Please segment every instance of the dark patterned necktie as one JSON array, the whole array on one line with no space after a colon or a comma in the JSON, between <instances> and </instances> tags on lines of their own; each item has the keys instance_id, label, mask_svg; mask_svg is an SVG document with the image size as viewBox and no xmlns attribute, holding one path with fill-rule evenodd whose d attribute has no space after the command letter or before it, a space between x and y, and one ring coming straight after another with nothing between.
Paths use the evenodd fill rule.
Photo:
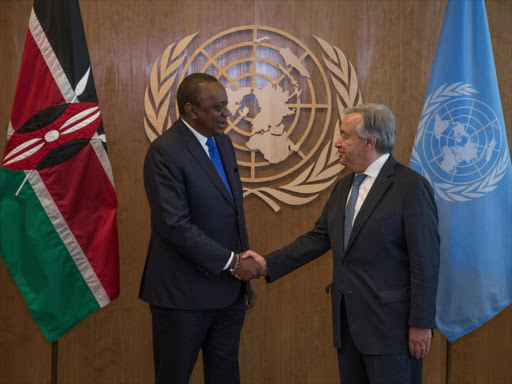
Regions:
<instances>
[{"instance_id":1,"label":"dark patterned necktie","mask_svg":"<svg viewBox=\"0 0 512 384\"><path fill-rule=\"evenodd\" d=\"M352 229L354 218L355 212L355 208L359 193L359 188L362 183L365 179L367 175L363 174L355 176L353 183L352 190L350 197L345 210L344 229L344 248L346 249L350 236Z\"/></svg>"},{"instance_id":2,"label":"dark patterned necktie","mask_svg":"<svg viewBox=\"0 0 512 384\"><path fill-rule=\"evenodd\" d=\"M207 139L206 144L208 148L209 152L210 158L214 166L223 182L227 189L232 198L233 197L231 189L224 169L223 164L218 151L214 140L211 137Z\"/></svg>"}]
</instances>

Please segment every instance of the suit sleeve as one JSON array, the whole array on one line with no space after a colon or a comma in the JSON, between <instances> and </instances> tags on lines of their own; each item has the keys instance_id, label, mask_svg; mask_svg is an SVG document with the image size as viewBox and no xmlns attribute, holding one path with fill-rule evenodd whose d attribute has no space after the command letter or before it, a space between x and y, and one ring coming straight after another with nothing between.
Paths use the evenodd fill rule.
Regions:
<instances>
[{"instance_id":1,"label":"suit sleeve","mask_svg":"<svg viewBox=\"0 0 512 384\"><path fill-rule=\"evenodd\" d=\"M177 162L172 161L164 146L152 146L148 152L144 165L144 180L146 191L151 208L153 231L157 231L160 237L183 256L187 258L201 270L213 275L218 276L222 271L231 254L231 250L224 247L209 237L192 222L190 217L183 172L176 166Z\"/></svg>"},{"instance_id":2,"label":"suit sleeve","mask_svg":"<svg viewBox=\"0 0 512 384\"><path fill-rule=\"evenodd\" d=\"M404 224L407 248L410 264L411 294L411 300L409 320L409 325L421 328L435 328L435 316L440 254L440 239L438 229L438 214L433 192L429 183L424 178L415 184L412 192L408 194L405 205Z\"/></svg>"},{"instance_id":3,"label":"suit sleeve","mask_svg":"<svg viewBox=\"0 0 512 384\"><path fill-rule=\"evenodd\" d=\"M314 228L310 231L296 239L295 241L279 250L274 251L265 257L267 262L268 274L266 278L267 282L272 282L295 270L321 256L328 251L331 247L328 230L327 216L329 208L329 203L335 193L337 188L334 189L330 199L324 207L321 215L316 222Z\"/></svg>"}]
</instances>

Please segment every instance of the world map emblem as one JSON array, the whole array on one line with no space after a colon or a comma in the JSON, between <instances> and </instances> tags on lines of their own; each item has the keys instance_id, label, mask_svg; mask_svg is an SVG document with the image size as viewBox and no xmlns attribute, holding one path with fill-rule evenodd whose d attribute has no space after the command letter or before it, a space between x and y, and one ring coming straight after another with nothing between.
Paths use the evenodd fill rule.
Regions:
<instances>
[{"instance_id":1,"label":"world map emblem","mask_svg":"<svg viewBox=\"0 0 512 384\"><path fill-rule=\"evenodd\" d=\"M470 84L456 83L449 85L445 85L440 88L426 100L413 151L412 160L419 164L424 174L433 185L437 198L449 201L465 201L482 196L496 188L505 173L507 161L507 154L500 124L495 112L486 104L472 95L478 93Z\"/></svg>"},{"instance_id":2,"label":"world map emblem","mask_svg":"<svg viewBox=\"0 0 512 384\"><path fill-rule=\"evenodd\" d=\"M234 145L244 190L244 197L253 195L262 199L276 212L281 209L281 203L292 205L304 205L315 199L324 190L334 183L343 166L339 164L337 154L332 144L339 134L339 125L343 115L332 118L333 111L360 104L362 100L355 69L340 49L315 36L317 47L322 53L321 61L307 45L287 32L271 27L250 25L233 28L219 33L200 44L190 56L185 55L186 49L197 34L187 36L177 44L171 44L154 64L145 98L145 130L151 141L166 131L179 115L177 107L171 108L175 96L172 92L187 74L195 72L207 73L215 77L225 86L228 97L228 126L225 131L230 137Z\"/></svg>"}]
</instances>

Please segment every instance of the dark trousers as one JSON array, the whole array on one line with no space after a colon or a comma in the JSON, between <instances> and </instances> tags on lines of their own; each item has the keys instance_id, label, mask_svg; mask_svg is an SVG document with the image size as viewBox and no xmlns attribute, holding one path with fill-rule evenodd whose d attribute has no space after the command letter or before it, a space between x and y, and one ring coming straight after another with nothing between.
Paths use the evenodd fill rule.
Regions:
<instances>
[{"instance_id":1,"label":"dark trousers","mask_svg":"<svg viewBox=\"0 0 512 384\"><path fill-rule=\"evenodd\" d=\"M341 309L341 328L342 348L338 350L338 358L341 382L343 384L421 384L422 380L422 359L417 360L408 353L391 355L367 355L360 352L353 342L349 329L344 300L342 300Z\"/></svg>"},{"instance_id":2,"label":"dark trousers","mask_svg":"<svg viewBox=\"0 0 512 384\"><path fill-rule=\"evenodd\" d=\"M240 297L227 308L203 310L183 310L159 307L150 305L152 315L154 359L155 367L155 384L187 384L198 356L199 350L202 348L205 383L210 384L236 384L240 383L239 374L238 355L240 335L246 311L244 298Z\"/></svg>"}]
</instances>

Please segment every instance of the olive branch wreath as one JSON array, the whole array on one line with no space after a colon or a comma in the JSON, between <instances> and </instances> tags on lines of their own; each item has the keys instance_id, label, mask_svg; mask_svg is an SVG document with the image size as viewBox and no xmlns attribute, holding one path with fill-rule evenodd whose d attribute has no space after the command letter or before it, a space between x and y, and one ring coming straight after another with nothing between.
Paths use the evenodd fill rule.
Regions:
<instances>
[{"instance_id":1,"label":"olive branch wreath","mask_svg":"<svg viewBox=\"0 0 512 384\"><path fill-rule=\"evenodd\" d=\"M444 200L451 202L456 201L462 202L483 196L487 193L497 188L499 182L504 176L508 167L508 157L506 153L502 156L494 170L490 175L483 180L469 185L458 185L447 183L434 183L422 165L421 159L417 150L417 147L424 133L428 122L432 113L437 109L439 105L447 100L464 96L469 96L478 92L468 83L457 82L453 84L443 84L435 91L430 94L425 101L423 107L419 125L412 152L412 158L422 169L423 174L433 187L437 195Z\"/></svg>"},{"instance_id":2,"label":"olive branch wreath","mask_svg":"<svg viewBox=\"0 0 512 384\"><path fill-rule=\"evenodd\" d=\"M168 46L160 57L156 61L153 66L150 77L150 83L146 88L144 101L145 111L144 126L147 135L151 142L172 126L172 122L168 113L171 99L169 91L176 79L177 71L180 67L185 59L187 55L181 55L193 39L197 34L197 32L184 38L177 44L173 43Z\"/></svg>"}]
</instances>

